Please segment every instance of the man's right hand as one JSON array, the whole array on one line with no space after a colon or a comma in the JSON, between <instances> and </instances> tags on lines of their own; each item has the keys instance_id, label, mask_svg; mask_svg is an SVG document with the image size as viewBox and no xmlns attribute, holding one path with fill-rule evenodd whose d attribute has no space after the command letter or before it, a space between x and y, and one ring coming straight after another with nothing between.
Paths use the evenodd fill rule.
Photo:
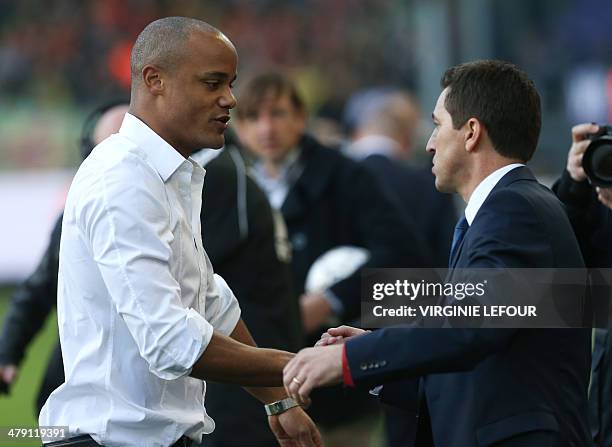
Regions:
<instances>
[{"instance_id":1,"label":"man's right hand","mask_svg":"<svg viewBox=\"0 0 612 447\"><path fill-rule=\"evenodd\" d=\"M0 394L8 393L8 387L13 384L17 377L18 373L18 369L16 365L8 364L10 365L0 365Z\"/></svg>"},{"instance_id":2,"label":"man's right hand","mask_svg":"<svg viewBox=\"0 0 612 447\"><path fill-rule=\"evenodd\" d=\"M325 346L335 344L342 344L348 339L352 337L359 336L371 331L344 325L337 327L328 329L325 333L323 333L319 341L314 346Z\"/></svg>"},{"instance_id":3,"label":"man's right hand","mask_svg":"<svg viewBox=\"0 0 612 447\"><path fill-rule=\"evenodd\" d=\"M584 153L591 142L588 138L589 135L595 133L599 130L599 126L595 124L586 123L577 125L572 128L572 145L568 154L567 165L567 169L572 179L578 182L584 181L587 177L582 166L582 160Z\"/></svg>"}]
</instances>

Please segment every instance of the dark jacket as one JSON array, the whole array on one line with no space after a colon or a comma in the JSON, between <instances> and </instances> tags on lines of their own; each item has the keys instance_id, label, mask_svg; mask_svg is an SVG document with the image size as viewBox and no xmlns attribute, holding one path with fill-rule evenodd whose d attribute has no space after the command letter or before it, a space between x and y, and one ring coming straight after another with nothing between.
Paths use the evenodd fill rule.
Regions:
<instances>
[{"instance_id":1,"label":"dark jacket","mask_svg":"<svg viewBox=\"0 0 612 447\"><path fill-rule=\"evenodd\" d=\"M423 168L411 166L383 155L377 154L364 158L360 163L370 170L381 182L385 189L391 197L397 196L400 205L407 214L413 219L420 234L424 236L425 241L429 249L431 265L422 267L434 267L445 268L448 264L448 257L453 236L453 232L457 217L452 195L438 192L435 187L435 177L429 167Z\"/></svg>"},{"instance_id":2,"label":"dark jacket","mask_svg":"<svg viewBox=\"0 0 612 447\"><path fill-rule=\"evenodd\" d=\"M388 196L378 181L366 167L346 157L339 152L325 147L309 136L305 136L300 143L301 153L299 161L303 168L302 173L292 186L281 208L288 230L293 250L293 269L296 291L302 294L307 273L314 261L325 252L338 246L349 245L363 247L369 250L371 256L363 268L420 267L429 261L427 248L414 223L411 216L406 216ZM360 314L360 270L332 287L331 291L341 300L344 310L341 320L348 321L358 318Z\"/></svg>"},{"instance_id":3,"label":"dark jacket","mask_svg":"<svg viewBox=\"0 0 612 447\"><path fill-rule=\"evenodd\" d=\"M587 268L612 268L612 211L598 201L595 190L587 181L577 182L572 179L566 170L553 187L558 197L564 204L578 240ZM595 333L592 363L592 375L589 400L591 421L591 429L593 437L597 446L606 447L612 447L612 335L609 330L597 329ZM610 315L610 309L603 308L601 312L605 315Z\"/></svg>"},{"instance_id":4,"label":"dark jacket","mask_svg":"<svg viewBox=\"0 0 612 447\"><path fill-rule=\"evenodd\" d=\"M291 275L289 265L277 257L274 218L265 194L246 173L242 159L235 147L229 146L224 152L205 166L206 170L201 217L204 247L211 260L214 270L226 280L240 303L242 317L258 345L296 351L302 344L301 321L297 300L291 288ZM213 417L216 423L215 431L204 438L203 445L209 447L274 446L278 444L269 428L263 405L243 389L237 386L209 382L207 386L206 403L207 412Z\"/></svg>"},{"instance_id":5,"label":"dark jacket","mask_svg":"<svg viewBox=\"0 0 612 447\"><path fill-rule=\"evenodd\" d=\"M444 447L499 446L525 446L542 445L535 440L544 436L554 446L582 447L591 445L587 416L587 395L590 355L590 331L586 329L454 329L388 328L349 341L346 346L347 356L355 385L368 388L385 382L382 394L383 400L405 395L404 401L412 406L416 380L422 376L422 390L428 406L435 446ZM582 268L584 264L569 222L561 204L550 191L538 183L527 168L516 168L504 176L486 199L464 237L451 264L452 268Z\"/></svg>"},{"instance_id":6,"label":"dark jacket","mask_svg":"<svg viewBox=\"0 0 612 447\"><path fill-rule=\"evenodd\" d=\"M34 272L17 288L12 297L0 336L0 364L12 364L19 366L23 358L28 345L43 326L49 314L56 305L59 258L59 246L61 233L62 215L60 215L55 224L46 250L40 262ZM52 354L40 388L36 403L37 415L50 393L64 381L63 366L60 347L58 342Z\"/></svg>"}]
</instances>

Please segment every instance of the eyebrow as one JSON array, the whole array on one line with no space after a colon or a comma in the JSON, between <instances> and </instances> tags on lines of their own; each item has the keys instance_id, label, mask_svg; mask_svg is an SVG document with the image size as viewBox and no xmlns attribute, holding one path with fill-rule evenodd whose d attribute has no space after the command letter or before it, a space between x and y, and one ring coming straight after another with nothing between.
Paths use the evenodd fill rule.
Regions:
<instances>
[{"instance_id":1,"label":"eyebrow","mask_svg":"<svg viewBox=\"0 0 612 447\"><path fill-rule=\"evenodd\" d=\"M227 73L223 72L207 72L199 76L202 79L211 79L226 80L230 78L230 77ZM237 76L235 74L231 79L231 82L235 81Z\"/></svg>"}]
</instances>

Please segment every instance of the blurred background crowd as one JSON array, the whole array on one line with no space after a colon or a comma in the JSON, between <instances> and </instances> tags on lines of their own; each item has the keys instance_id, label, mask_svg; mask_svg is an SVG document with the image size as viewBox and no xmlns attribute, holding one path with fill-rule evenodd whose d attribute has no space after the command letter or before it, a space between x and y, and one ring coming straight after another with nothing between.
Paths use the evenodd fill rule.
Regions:
<instances>
[{"instance_id":1,"label":"blurred background crowd","mask_svg":"<svg viewBox=\"0 0 612 447\"><path fill-rule=\"evenodd\" d=\"M426 165L425 143L431 130L430 112L440 91L439 78L446 68L460 62L483 58L505 59L522 67L535 82L543 101L543 128L532 169L542 179L555 179L565 166L571 125L580 122L612 122L612 2L601 0L537 0L506 2L490 0L224 0L220 2L197 0L0 0L0 200L5 218L0 220L0 316L5 308L11 287L32 271L46 245L51 227L61 208L73 174L80 161L78 147L83 118L100 103L128 96L130 80L129 59L132 42L146 24L159 17L177 15L201 18L222 30L236 45L240 59L236 92L251 76L264 71L279 71L289 76L297 85L307 104L309 130L321 140L338 147L350 137L361 111L354 101L365 91L399 88L411 94L420 105L412 163ZM24 367L23 385L34 392L39 375ZM31 395L23 404L27 419L0 419L0 423L20 421L31 423ZM46 354L54 339L32 347L33 355ZM0 398L0 413L15 406L15 396L10 403Z\"/></svg>"},{"instance_id":2,"label":"blurred background crowd","mask_svg":"<svg viewBox=\"0 0 612 447\"><path fill-rule=\"evenodd\" d=\"M215 3L196 0L54 0L49 2L0 0L0 133L3 139L0 154L0 195L8 215L18 216L23 209L38 210L21 221L4 222L0 236L4 249L0 259L0 281L17 281L31 270L46 241L30 223L44 221L47 234L61 205L69 180L79 161L77 148L82 117L95 106L111 98L127 96L129 83L129 52L135 36L150 20L167 15L183 15L203 18L224 31L236 45L241 59L236 89L254 73L278 69L291 76L298 85L308 105L310 129L326 141L342 139L351 126L351 116L344 111L347 99L364 88L393 86L411 90L421 105L420 143L416 144L416 159L425 159L423 147L430 130L429 115L439 91L439 77L445 68L459 62L481 58L498 58L512 61L527 71L543 97L543 127L539 148L532 165L538 174L553 175L563 163L570 124L587 121L604 122L612 120L612 54L611 3L604 0L544 0L509 2L485 0L227 0ZM19 244L26 238L28 249Z\"/></svg>"}]
</instances>

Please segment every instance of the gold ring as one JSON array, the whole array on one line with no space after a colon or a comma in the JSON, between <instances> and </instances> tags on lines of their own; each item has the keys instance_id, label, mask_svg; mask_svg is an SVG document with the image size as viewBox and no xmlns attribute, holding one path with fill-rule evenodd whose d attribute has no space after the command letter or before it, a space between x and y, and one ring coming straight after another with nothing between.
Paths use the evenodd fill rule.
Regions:
<instances>
[{"instance_id":1,"label":"gold ring","mask_svg":"<svg viewBox=\"0 0 612 447\"><path fill-rule=\"evenodd\" d=\"M294 382L299 385L302 385L302 382L298 379L296 378L298 377L295 377L291 380Z\"/></svg>"}]
</instances>

